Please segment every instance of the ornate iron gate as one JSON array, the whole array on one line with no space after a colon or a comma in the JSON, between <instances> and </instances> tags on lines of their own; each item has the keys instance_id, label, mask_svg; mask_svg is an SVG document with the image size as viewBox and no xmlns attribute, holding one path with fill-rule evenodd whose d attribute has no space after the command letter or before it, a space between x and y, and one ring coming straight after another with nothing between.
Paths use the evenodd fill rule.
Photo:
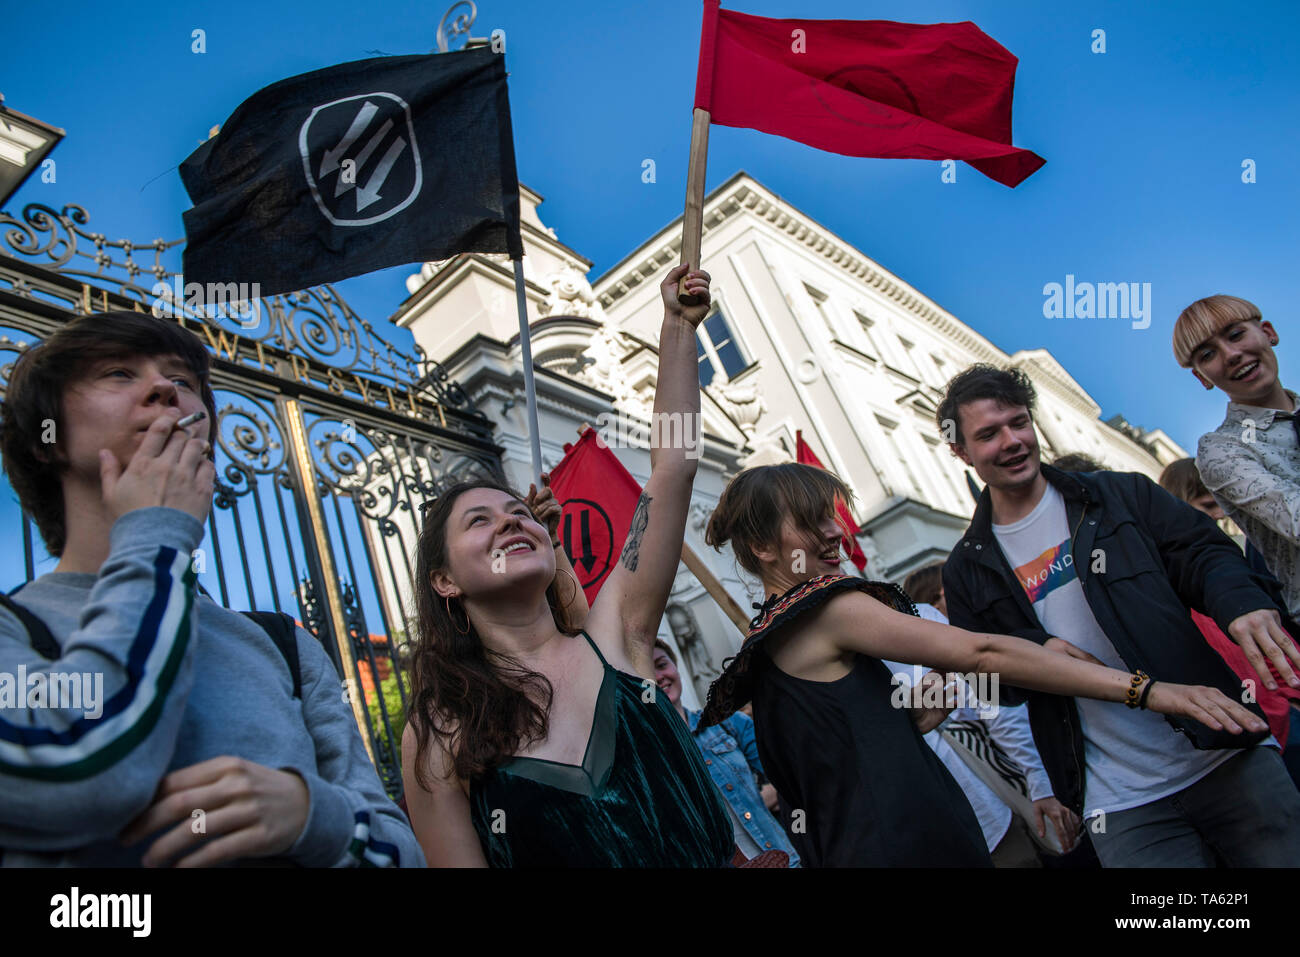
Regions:
<instances>
[{"instance_id":1,"label":"ornate iron gate","mask_svg":"<svg viewBox=\"0 0 1300 957\"><path fill-rule=\"evenodd\" d=\"M31 203L19 218L0 212L0 391L4 388L17 355L73 317L119 309L145 310L172 319L200 337L211 351L218 414L217 485L206 538L194 558L200 584L227 608L287 611L320 640L338 669L380 778L394 799L401 795L400 745L408 694L404 655L420 504L454 482L475 475L502 476L499 447L492 443L492 426L439 364L418 350L408 355L381 337L328 286L261 300L247 310L192 306L162 258L181 241L113 242L84 228L89 218L80 207L51 208ZM23 528L23 567L0 567L7 590L53 566L8 488L0 505L3 529Z\"/></svg>"}]
</instances>

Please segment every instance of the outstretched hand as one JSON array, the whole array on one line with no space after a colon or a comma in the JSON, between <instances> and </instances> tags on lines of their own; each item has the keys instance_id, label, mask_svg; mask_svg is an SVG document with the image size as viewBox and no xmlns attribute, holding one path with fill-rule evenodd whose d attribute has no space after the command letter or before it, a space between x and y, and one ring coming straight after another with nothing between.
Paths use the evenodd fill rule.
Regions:
<instances>
[{"instance_id":1,"label":"outstretched hand","mask_svg":"<svg viewBox=\"0 0 1300 957\"><path fill-rule=\"evenodd\" d=\"M1233 734L1265 731L1269 728L1266 723L1243 705L1234 701L1215 688L1176 684L1157 681L1149 690L1146 706L1155 712L1192 718L1216 731L1226 730Z\"/></svg>"},{"instance_id":2,"label":"outstretched hand","mask_svg":"<svg viewBox=\"0 0 1300 957\"><path fill-rule=\"evenodd\" d=\"M1276 690L1276 680L1269 668L1270 661L1278 674L1293 687L1300 687L1300 682L1292 666L1300 667L1300 653L1295 642L1283 627L1280 614L1274 609L1261 609L1239 616L1229 624L1228 633L1237 644L1268 690Z\"/></svg>"},{"instance_id":3,"label":"outstretched hand","mask_svg":"<svg viewBox=\"0 0 1300 957\"><path fill-rule=\"evenodd\" d=\"M661 285L661 293L665 306L666 315L683 319L694 327L698 326L708 314L711 307L711 302L709 286L711 278L707 272L691 268L691 264L682 263L669 272ZM678 299L679 284L685 276L685 291L693 296L699 297L700 301L697 305L686 306L680 303Z\"/></svg>"}]
</instances>

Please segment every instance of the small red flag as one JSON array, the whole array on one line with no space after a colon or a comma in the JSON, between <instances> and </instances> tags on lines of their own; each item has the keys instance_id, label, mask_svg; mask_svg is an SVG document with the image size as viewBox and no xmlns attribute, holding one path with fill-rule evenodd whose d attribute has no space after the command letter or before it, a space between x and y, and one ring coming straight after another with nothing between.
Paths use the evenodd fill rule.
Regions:
<instances>
[{"instance_id":1,"label":"small red flag","mask_svg":"<svg viewBox=\"0 0 1300 957\"><path fill-rule=\"evenodd\" d=\"M575 444L565 446L566 455L551 472L550 486L562 509L559 537L573 566L590 606L619 558L642 490L639 484L607 446L598 439L596 429L587 428Z\"/></svg>"},{"instance_id":2,"label":"small red flag","mask_svg":"<svg viewBox=\"0 0 1300 957\"><path fill-rule=\"evenodd\" d=\"M837 497L836 505L837 513L837 521L844 535L845 548L849 551L851 561L860 571L864 571L868 562L856 538L860 531L845 502ZM796 432L796 459L798 463L810 465L824 469L824 466L802 437L801 430Z\"/></svg>"},{"instance_id":3,"label":"small red flag","mask_svg":"<svg viewBox=\"0 0 1300 957\"><path fill-rule=\"evenodd\" d=\"M709 111L713 124L756 129L844 155L885 158L962 159L994 180L1014 188L1046 162L1032 152L1011 146L1012 101L1017 58L971 22L926 25L881 21L771 19L720 9L718 0L705 0L695 106Z\"/></svg>"}]
</instances>

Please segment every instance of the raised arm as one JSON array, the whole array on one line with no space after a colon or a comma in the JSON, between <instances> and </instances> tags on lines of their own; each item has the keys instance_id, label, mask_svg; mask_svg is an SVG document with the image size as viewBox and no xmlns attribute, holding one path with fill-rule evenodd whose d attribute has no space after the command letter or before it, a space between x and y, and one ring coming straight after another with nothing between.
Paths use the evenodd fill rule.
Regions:
<instances>
[{"instance_id":1,"label":"raised arm","mask_svg":"<svg viewBox=\"0 0 1300 957\"><path fill-rule=\"evenodd\" d=\"M659 288L666 308L659 343L659 361L651 435L651 475L638 502L621 556L600 592L588 620L588 630L594 640L628 662L643 676L653 677L651 646L657 633L680 558L686 521L702 438L699 422L700 398L696 328L709 311L709 276L684 264L672 269ZM678 281L685 275L687 291L703 299L698 306L682 306L677 300Z\"/></svg>"},{"instance_id":2,"label":"raised arm","mask_svg":"<svg viewBox=\"0 0 1300 957\"><path fill-rule=\"evenodd\" d=\"M899 613L861 592L846 592L829 599L824 616L827 653L858 652L878 658L922 664L943 671L997 674L1006 683L1055 694L1124 702L1130 685L1129 674L1045 649L1034 642L1005 635L978 634ZM1266 730L1266 724L1249 711L1213 688L1171 684L1157 679L1146 702L1149 710L1192 718L1217 731Z\"/></svg>"}]
</instances>

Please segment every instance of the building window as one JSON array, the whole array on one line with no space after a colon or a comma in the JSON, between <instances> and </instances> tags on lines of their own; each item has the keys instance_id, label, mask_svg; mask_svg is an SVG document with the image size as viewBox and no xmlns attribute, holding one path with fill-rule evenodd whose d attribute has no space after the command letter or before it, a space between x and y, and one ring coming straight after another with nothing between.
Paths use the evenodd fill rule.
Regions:
<instances>
[{"instance_id":1,"label":"building window","mask_svg":"<svg viewBox=\"0 0 1300 957\"><path fill-rule=\"evenodd\" d=\"M805 283L803 287L814 303L821 319L831 338L836 339L836 331L832 320L826 308L827 295Z\"/></svg>"},{"instance_id":2,"label":"building window","mask_svg":"<svg viewBox=\"0 0 1300 957\"><path fill-rule=\"evenodd\" d=\"M743 371L749 364L745 358L725 317L721 312L716 310L697 328L697 355L701 387L708 386L717 375L726 381Z\"/></svg>"},{"instance_id":3,"label":"building window","mask_svg":"<svg viewBox=\"0 0 1300 957\"><path fill-rule=\"evenodd\" d=\"M915 344L901 336L897 336L898 340L903 349L903 356L905 361L905 365L900 367L901 371L914 373L914 377L920 380L921 376L920 368L913 352Z\"/></svg>"},{"instance_id":4,"label":"building window","mask_svg":"<svg viewBox=\"0 0 1300 957\"><path fill-rule=\"evenodd\" d=\"M899 470L906 478L911 490L919 500L925 501L926 496L912 466L911 457L906 450L903 438L900 434L897 424L883 419L877 416L877 421L884 431L889 446Z\"/></svg>"},{"instance_id":5,"label":"building window","mask_svg":"<svg viewBox=\"0 0 1300 957\"><path fill-rule=\"evenodd\" d=\"M947 365L942 357L936 354L930 354L938 377L938 383L937 387L941 389L945 388L947 383L951 377L947 370Z\"/></svg>"},{"instance_id":6,"label":"building window","mask_svg":"<svg viewBox=\"0 0 1300 957\"><path fill-rule=\"evenodd\" d=\"M963 503L963 494L958 485L953 474L952 461L950 454L940 446L938 442L929 436L924 436L923 439L931 454L936 466L937 473L943 477L948 490L952 493L949 502Z\"/></svg>"},{"instance_id":7,"label":"building window","mask_svg":"<svg viewBox=\"0 0 1300 957\"><path fill-rule=\"evenodd\" d=\"M873 358L879 359L884 358L875 340L872 330L875 323L854 309L854 315L860 324L867 346L864 351Z\"/></svg>"}]
</instances>

